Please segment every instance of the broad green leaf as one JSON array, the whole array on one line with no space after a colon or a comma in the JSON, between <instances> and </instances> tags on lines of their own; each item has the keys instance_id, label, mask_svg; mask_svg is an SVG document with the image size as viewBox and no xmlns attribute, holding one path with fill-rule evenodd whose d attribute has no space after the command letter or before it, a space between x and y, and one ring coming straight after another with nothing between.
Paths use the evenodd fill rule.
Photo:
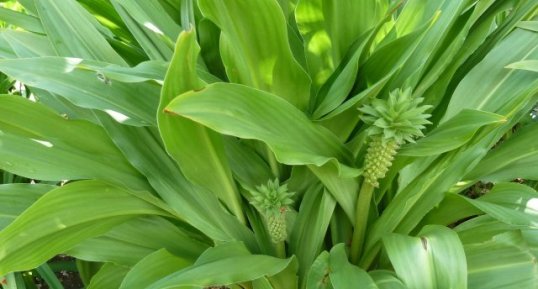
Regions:
<instances>
[{"instance_id":1,"label":"broad green leaf","mask_svg":"<svg viewBox=\"0 0 538 289\"><path fill-rule=\"evenodd\" d=\"M152 60L168 61L171 57L173 52L173 41L168 42L164 41L162 36L141 24L131 15L128 12L117 0L112 0L111 3L116 11L121 17L124 23L140 45L149 58Z\"/></svg>"},{"instance_id":2,"label":"broad green leaf","mask_svg":"<svg viewBox=\"0 0 538 289\"><path fill-rule=\"evenodd\" d=\"M373 270L375 271L370 271L369 274L371 277L375 282L379 289L407 289L407 287L403 284L401 280L398 279L392 271L380 270Z\"/></svg>"},{"instance_id":3,"label":"broad green leaf","mask_svg":"<svg viewBox=\"0 0 538 289\"><path fill-rule=\"evenodd\" d=\"M360 286L360 288L371 289L378 289L373 279L369 276L367 272L360 268L349 263L344 244L339 244L331 249L329 260L330 266L330 271L329 275L330 281L334 289L345 289Z\"/></svg>"},{"instance_id":4,"label":"broad green leaf","mask_svg":"<svg viewBox=\"0 0 538 289\"><path fill-rule=\"evenodd\" d=\"M463 145L470 140L477 131L483 126L506 122L505 117L492 113L466 109L460 112L452 118L430 132L425 137L420 139L415 143L404 146L398 153L406 156L426 156L437 155L457 148Z\"/></svg>"},{"instance_id":5,"label":"broad green leaf","mask_svg":"<svg viewBox=\"0 0 538 289\"><path fill-rule=\"evenodd\" d=\"M299 30L304 40L305 49L309 72L316 87L321 87L340 63L354 42L362 35L377 24L385 15L388 5L388 1L383 0L369 1L342 1L320 0L300 0L295 10L295 16Z\"/></svg>"},{"instance_id":6,"label":"broad green leaf","mask_svg":"<svg viewBox=\"0 0 538 289\"><path fill-rule=\"evenodd\" d=\"M412 54L405 61L401 69L391 81L390 88L395 89L407 86L415 87L425 71L432 62L438 57L437 53L446 50L445 41L454 41L457 39L451 39L452 35L450 35L451 29L463 29L460 27L453 27L463 11L468 1L464 0L446 0L438 1L416 0L407 1L395 24L395 28L399 35L415 30L420 31L423 25L430 25L426 30L424 34L416 43L416 49L413 49ZM450 37L446 40L445 37Z\"/></svg>"},{"instance_id":7,"label":"broad green leaf","mask_svg":"<svg viewBox=\"0 0 538 289\"><path fill-rule=\"evenodd\" d=\"M153 127L139 127L120 125L110 117L101 113L97 114L101 123L116 144L135 168L143 174L159 196L171 207L180 218L216 241L225 241L240 240L246 243L253 252L257 252L257 246L251 231L240 223L238 219L229 214L215 196L202 187L195 186L186 179L173 160L167 154L160 139L157 129Z\"/></svg>"},{"instance_id":8,"label":"broad green leaf","mask_svg":"<svg viewBox=\"0 0 538 289\"><path fill-rule=\"evenodd\" d=\"M132 266L149 254L162 248L185 260L194 262L201 252L202 252L209 246L195 239L200 237L188 230L182 229L160 217L150 216L152 217L142 217L130 220L112 229L105 234L101 236L83 241L67 251L68 255L84 260L98 262L110 262L126 266ZM152 236L150 239L146 236Z\"/></svg>"},{"instance_id":9,"label":"broad green leaf","mask_svg":"<svg viewBox=\"0 0 538 289\"><path fill-rule=\"evenodd\" d=\"M384 237L384 245L393 266L399 278L403 280L407 287L411 289L434 288L467 288L467 269L463 247L455 232L443 226L432 225L424 227L418 237L411 237L393 233Z\"/></svg>"},{"instance_id":10,"label":"broad green leaf","mask_svg":"<svg viewBox=\"0 0 538 289\"><path fill-rule=\"evenodd\" d=\"M154 33L159 36L168 38L161 40L168 44L174 41L181 31L181 27L177 24L174 21L167 13L159 1L122 0L113 0L123 6L127 13L142 26L148 29L150 33Z\"/></svg>"},{"instance_id":11,"label":"broad green leaf","mask_svg":"<svg viewBox=\"0 0 538 289\"><path fill-rule=\"evenodd\" d=\"M515 232L510 232L496 236L493 240L487 242L474 244L465 246L465 253L467 257L468 275L469 288L484 289L510 289L533 288L538 282L538 266L536 263L536 258L529 249L527 244L522 238L521 233Z\"/></svg>"},{"instance_id":12,"label":"broad green leaf","mask_svg":"<svg viewBox=\"0 0 538 289\"><path fill-rule=\"evenodd\" d=\"M10 223L45 193L55 188L56 186L40 184L2 184L0 187L0 231Z\"/></svg>"},{"instance_id":13,"label":"broad green leaf","mask_svg":"<svg viewBox=\"0 0 538 289\"><path fill-rule=\"evenodd\" d=\"M489 241L493 240L497 235L508 232L515 231L520 231L517 227L499 221L488 215L482 215L466 221L458 225L454 230L457 232L460 239L465 246L471 244L483 243Z\"/></svg>"},{"instance_id":14,"label":"broad green leaf","mask_svg":"<svg viewBox=\"0 0 538 289\"><path fill-rule=\"evenodd\" d=\"M505 67L507 68L523 70L526 70L536 72L538 72L538 60L524 60L526 61L521 61L510 64Z\"/></svg>"},{"instance_id":15,"label":"broad green leaf","mask_svg":"<svg viewBox=\"0 0 538 289\"><path fill-rule=\"evenodd\" d=\"M229 164L235 179L247 190L255 190L256 187L267 182L267 180L275 178L272 174L269 166L265 161L252 147L247 145L245 141L238 140L231 137L224 138L224 147L229 160Z\"/></svg>"},{"instance_id":16,"label":"broad green leaf","mask_svg":"<svg viewBox=\"0 0 538 289\"><path fill-rule=\"evenodd\" d=\"M312 119L318 119L335 109L346 99L353 88L357 75L359 67L359 61L365 47L368 44L371 37L375 36L376 30L369 33L365 37L361 37L351 48L353 53L342 60L340 64L331 76L321 88L316 97L316 102L315 109L312 115Z\"/></svg>"},{"instance_id":17,"label":"broad green leaf","mask_svg":"<svg viewBox=\"0 0 538 289\"><path fill-rule=\"evenodd\" d=\"M19 12L12 10L0 7L0 19L11 25L16 26L31 32L40 33L45 33L42 26L40 20L36 17Z\"/></svg>"},{"instance_id":18,"label":"broad green leaf","mask_svg":"<svg viewBox=\"0 0 538 289\"><path fill-rule=\"evenodd\" d=\"M192 266L171 274L147 287L149 289L161 289L182 288L182 286L201 286L228 285L255 280L265 276L272 276L282 271L292 262L294 262L294 258L283 259L262 255L249 255L245 256L224 258L214 261ZM247 264L247 266L236 266L239 264Z\"/></svg>"},{"instance_id":19,"label":"broad green leaf","mask_svg":"<svg viewBox=\"0 0 538 289\"><path fill-rule=\"evenodd\" d=\"M513 135L487 154L481 161L465 178L469 180L481 180L493 182L508 181L518 178L538 180L538 170L535 169L538 161L538 144L535 140L538 133L538 124L531 124L526 127L521 128Z\"/></svg>"},{"instance_id":20,"label":"broad green leaf","mask_svg":"<svg viewBox=\"0 0 538 289\"><path fill-rule=\"evenodd\" d=\"M39 1L34 1L44 28L59 55L69 57L78 57L93 60L105 61L111 63L122 65L126 64L124 60L114 50L96 28L94 23L88 19L94 19L76 0L65 0L60 3L53 0L41 0Z\"/></svg>"},{"instance_id":21,"label":"broad green leaf","mask_svg":"<svg viewBox=\"0 0 538 289\"><path fill-rule=\"evenodd\" d=\"M76 267L77 269L82 282L85 286L88 286L91 281L91 279L99 270L104 264L105 263L89 262L78 259L76 261Z\"/></svg>"},{"instance_id":22,"label":"broad green leaf","mask_svg":"<svg viewBox=\"0 0 538 289\"><path fill-rule=\"evenodd\" d=\"M315 260L308 270L308 274L306 280L306 289L332 289L332 285L329 278L330 271L329 262L330 255L328 251L323 251Z\"/></svg>"},{"instance_id":23,"label":"broad green leaf","mask_svg":"<svg viewBox=\"0 0 538 289\"><path fill-rule=\"evenodd\" d=\"M85 68L86 66L95 67L105 67L109 64L95 61L84 60L76 58L43 57L36 58L5 60L0 60L0 71L26 84L61 95L76 105L87 108L103 110L115 118L118 122L138 126L154 124L160 87L156 84L148 82L142 83L123 83L119 81L113 81L94 71Z\"/></svg>"},{"instance_id":24,"label":"broad green leaf","mask_svg":"<svg viewBox=\"0 0 538 289\"><path fill-rule=\"evenodd\" d=\"M42 56L52 56L56 54L48 38L44 36L36 34L23 31L11 30L6 30L0 32L0 33L9 43L14 53L16 54L18 58L28 58ZM16 58L14 57L3 57L6 58Z\"/></svg>"},{"instance_id":25,"label":"broad green leaf","mask_svg":"<svg viewBox=\"0 0 538 289\"><path fill-rule=\"evenodd\" d=\"M501 109L510 111L511 102L515 100L507 95L516 95L530 92L532 88L536 89L538 85L535 72L520 70L508 69L504 68L505 66L518 61L532 60L538 59L538 33L521 29L517 29L512 33L490 52L478 65L473 68L459 84L454 93L451 99L446 112L442 121L448 120L462 110L468 108L498 113L503 114ZM505 52L510 50L510 54Z\"/></svg>"},{"instance_id":26,"label":"broad green leaf","mask_svg":"<svg viewBox=\"0 0 538 289\"><path fill-rule=\"evenodd\" d=\"M199 79L195 70L199 49L196 43L194 30L182 33L177 42L176 49L161 92L161 98L157 116L160 132L168 152L176 161L187 179L200 186L205 187L221 199L239 220L245 222L241 206L240 197L233 179L226 157L222 140L222 136L191 120L183 117L176 117L168 115L163 111L170 101L178 95L190 90L197 90L202 88L203 84ZM209 180L207 175L213 175Z\"/></svg>"},{"instance_id":27,"label":"broad green leaf","mask_svg":"<svg viewBox=\"0 0 538 289\"><path fill-rule=\"evenodd\" d=\"M459 195L458 194L448 193L445 197L441 203L435 208L428 213L424 218L421 223L424 224L432 224L443 225L447 226L455 223L459 221L470 217L480 215L484 213L482 211L471 204Z\"/></svg>"},{"instance_id":28,"label":"broad green leaf","mask_svg":"<svg viewBox=\"0 0 538 289\"><path fill-rule=\"evenodd\" d=\"M518 27L525 29L526 29L538 32L538 21L521 21L518 25Z\"/></svg>"},{"instance_id":29,"label":"broad green leaf","mask_svg":"<svg viewBox=\"0 0 538 289\"><path fill-rule=\"evenodd\" d=\"M12 58L16 58L17 56L15 52L13 50L9 42L5 37L3 32L1 30L0 32L0 58L4 59L5 58L9 59Z\"/></svg>"},{"instance_id":30,"label":"broad green leaf","mask_svg":"<svg viewBox=\"0 0 538 289\"><path fill-rule=\"evenodd\" d=\"M233 82L248 85L255 88L271 92L285 99L300 110L305 111L309 103L310 81L308 76L294 58L289 45L285 18L277 2L272 0L231 1L209 0L199 0L198 5L203 14L217 25L222 31L220 44L221 48L221 54L229 79Z\"/></svg>"},{"instance_id":31,"label":"broad green leaf","mask_svg":"<svg viewBox=\"0 0 538 289\"><path fill-rule=\"evenodd\" d=\"M322 249L327 229L335 207L336 203L332 197L324 190L316 185L313 189L306 192L299 209L299 212L289 239L289 252L297 256L299 264L299 277L304 278L308 270Z\"/></svg>"},{"instance_id":32,"label":"broad green leaf","mask_svg":"<svg viewBox=\"0 0 538 289\"><path fill-rule=\"evenodd\" d=\"M14 173L36 179L56 181L66 180L99 178L113 183L122 184L137 189L147 189L148 185L142 175L131 166L102 129L94 124L84 121L66 119L56 114L43 105L29 101L19 96L0 96L0 152L1 158L0 167Z\"/></svg>"},{"instance_id":33,"label":"broad green leaf","mask_svg":"<svg viewBox=\"0 0 538 289\"><path fill-rule=\"evenodd\" d=\"M115 289L119 287L124 277L130 269L123 266L117 265L110 263L106 263L108 264L103 265L93 278L92 277L90 284L85 289Z\"/></svg>"},{"instance_id":34,"label":"broad green leaf","mask_svg":"<svg viewBox=\"0 0 538 289\"><path fill-rule=\"evenodd\" d=\"M83 240L103 234L113 227L130 219L142 215L153 215L172 216L166 210L162 209L162 203L148 193L134 193L125 189L96 181L83 181L70 184L51 191L39 199L6 228L0 232L0 242L2 246L0 253L0 275L11 272L31 269L43 263L52 257L69 249Z\"/></svg>"},{"instance_id":35,"label":"broad green leaf","mask_svg":"<svg viewBox=\"0 0 538 289\"><path fill-rule=\"evenodd\" d=\"M136 264L127 274L119 287L121 289L143 289L150 285L154 282L166 276L182 269L192 264L190 261L176 256L163 249L149 255Z\"/></svg>"},{"instance_id":36,"label":"broad green leaf","mask_svg":"<svg viewBox=\"0 0 538 289\"><path fill-rule=\"evenodd\" d=\"M483 196L477 199L470 199L466 198L467 201L495 219L510 225L535 228L538 227L538 208L536 204L538 203L538 192L527 186L515 183L499 183L494 186L492 190Z\"/></svg>"},{"instance_id":37,"label":"broad green leaf","mask_svg":"<svg viewBox=\"0 0 538 289\"><path fill-rule=\"evenodd\" d=\"M291 165L311 164L319 166L329 162L337 163L337 159L344 163L350 160L350 154L336 137L327 130L314 124L301 112L287 102L272 94L253 89L245 86L233 84L216 83L209 85L200 91L184 93L173 100L166 109L170 112L193 120L221 133L247 139L255 139L263 141L271 148L279 162Z\"/></svg>"},{"instance_id":38,"label":"broad green leaf","mask_svg":"<svg viewBox=\"0 0 538 289\"><path fill-rule=\"evenodd\" d=\"M327 164L321 167L318 167L310 165L308 167L313 174L318 178L332 195L345 212L351 222L354 222L356 200L358 195L359 187L358 178L354 177L343 177L339 175L338 171L334 168L332 164Z\"/></svg>"}]
</instances>

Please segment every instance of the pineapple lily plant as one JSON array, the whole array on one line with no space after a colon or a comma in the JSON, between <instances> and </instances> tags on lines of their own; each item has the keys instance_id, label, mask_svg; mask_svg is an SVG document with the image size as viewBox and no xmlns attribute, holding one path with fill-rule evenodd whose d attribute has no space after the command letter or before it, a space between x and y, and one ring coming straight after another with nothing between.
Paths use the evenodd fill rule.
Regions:
<instances>
[{"instance_id":1,"label":"pineapple lily plant","mask_svg":"<svg viewBox=\"0 0 538 289\"><path fill-rule=\"evenodd\" d=\"M370 1L328 0L23 0L2 2L0 9L0 169L17 178L3 179L0 191L0 274L3 288L31 288L20 273L37 268L46 274L46 261L61 253L75 257L85 288L250 288L254 289L375 288L429 289L434 288L532 288L538 284L538 192L538 122L530 115L538 102L538 2L531 0L374 0ZM63 286L48 277L52 289Z\"/></svg>"}]
</instances>

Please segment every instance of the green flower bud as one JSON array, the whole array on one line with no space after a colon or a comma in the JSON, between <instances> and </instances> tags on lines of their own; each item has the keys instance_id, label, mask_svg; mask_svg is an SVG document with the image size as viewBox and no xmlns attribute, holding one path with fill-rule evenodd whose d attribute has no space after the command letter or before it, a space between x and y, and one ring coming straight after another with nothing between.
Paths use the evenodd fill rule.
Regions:
<instances>
[{"instance_id":1,"label":"green flower bud","mask_svg":"<svg viewBox=\"0 0 538 289\"><path fill-rule=\"evenodd\" d=\"M364 177L366 181L375 187L379 186L378 180L384 178L387 172L390 167L400 145L406 142L414 142L414 138L423 136L422 130L426 125L431 123L427 120L431 115L423 113L432 106L419 104L424 100L421 98L412 98L411 89L404 90L396 90L390 93L388 100L377 99L373 100L371 104L363 106L358 110L364 113L361 118L365 123L371 125L368 129L368 133L371 137L371 141L367 150L364 165Z\"/></svg>"},{"instance_id":2,"label":"green flower bud","mask_svg":"<svg viewBox=\"0 0 538 289\"><path fill-rule=\"evenodd\" d=\"M261 213L263 217L272 240L275 243L285 240L287 236L286 229L286 212L289 211L289 207L293 202L292 197L295 192L288 192L287 185L280 186L278 179L273 181L269 180L267 184L256 187L257 190L252 192L253 198L251 202L257 209Z\"/></svg>"}]
</instances>

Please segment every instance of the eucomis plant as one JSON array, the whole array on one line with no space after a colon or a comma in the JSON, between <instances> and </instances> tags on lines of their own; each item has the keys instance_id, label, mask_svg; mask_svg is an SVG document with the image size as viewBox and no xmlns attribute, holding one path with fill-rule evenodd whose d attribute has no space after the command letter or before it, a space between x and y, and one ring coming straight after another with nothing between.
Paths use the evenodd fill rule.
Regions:
<instances>
[{"instance_id":1,"label":"eucomis plant","mask_svg":"<svg viewBox=\"0 0 538 289\"><path fill-rule=\"evenodd\" d=\"M538 283L538 123L530 115L538 100L538 1L532 0L110 0L2 0L0 48L0 169L28 181L11 185L16 179L4 179L0 189L0 276L4 275L3 288L23 288L20 273L40 266L59 253L75 257L86 288L163 288L338 289L361 288L456 289L535 288Z\"/></svg>"}]
</instances>

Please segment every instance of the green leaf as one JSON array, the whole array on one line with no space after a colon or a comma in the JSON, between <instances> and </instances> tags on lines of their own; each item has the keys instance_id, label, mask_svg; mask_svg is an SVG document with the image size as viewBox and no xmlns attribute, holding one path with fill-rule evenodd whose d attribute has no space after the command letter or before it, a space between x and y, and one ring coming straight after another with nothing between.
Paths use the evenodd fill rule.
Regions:
<instances>
[{"instance_id":1,"label":"green leaf","mask_svg":"<svg viewBox=\"0 0 538 289\"><path fill-rule=\"evenodd\" d=\"M323 251L315 260L310 268L306 280L306 289L333 289L329 278L330 271L329 262L330 255L328 251Z\"/></svg>"},{"instance_id":2,"label":"green leaf","mask_svg":"<svg viewBox=\"0 0 538 289\"><path fill-rule=\"evenodd\" d=\"M231 1L209 0L199 0L198 5L203 14L217 25L222 31L220 43L221 47L221 54L229 79L233 82L248 85L255 88L271 92L285 99L300 110L305 111L309 103L310 79L293 56L289 45L285 18L277 2L272 0Z\"/></svg>"},{"instance_id":3,"label":"green leaf","mask_svg":"<svg viewBox=\"0 0 538 289\"><path fill-rule=\"evenodd\" d=\"M535 140L538 133L538 124L531 124L520 129L513 135L487 154L475 168L467 175L465 179L470 180L482 180L492 182L509 181L518 178L538 180L538 172L535 168L538 161L538 144Z\"/></svg>"},{"instance_id":4,"label":"green leaf","mask_svg":"<svg viewBox=\"0 0 538 289\"><path fill-rule=\"evenodd\" d=\"M114 289L119 288L120 284L121 284L122 280L129 270L129 268L124 266L116 265L111 263L107 263L101 267L99 271L92 277L90 284L85 289Z\"/></svg>"},{"instance_id":5,"label":"green leaf","mask_svg":"<svg viewBox=\"0 0 538 289\"><path fill-rule=\"evenodd\" d=\"M168 152L176 161L187 179L196 184L206 188L218 196L241 221L245 222L242 210L240 197L227 162L221 135L189 119L181 117L175 117L165 114L163 111L170 101L178 95L187 91L201 89L203 85L196 73L195 69L199 51L194 31L181 33L161 92L161 99L158 112L158 122L160 132ZM213 177L208 179L209 174Z\"/></svg>"},{"instance_id":6,"label":"green leaf","mask_svg":"<svg viewBox=\"0 0 538 289\"><path fill-rule=\"evenodd\" d=\"M448 120L462 110L467 108L504 114L511 109L511 103L516 100L509 96L527 93L538 87L538 83L535 73L529 71L509 69L504 68L505 66L518 61L533 60L538 59L538 33L521 29L517 29L496 46L478 65L473 68L459 84L454 92L442 121Z\"/></svg>"},{"instance_id":7,"label":"green leaf","mask_svg":"<svg viewBox=\"0 0 538 289\"><path fill-rule=\"evenodd\" d=\"M346 253L344 244L339 244L331 249L329 260L330 264L330 272L329 274L330 280L334 289L346 289L360 286L360 288L371 289L378 289L378 288L373 280L366 271L348 262L348 258Z\"/></svg>"},{"instance_id":8,"label":"green leaf","mask_svg":"<svg viewBox=\"0 0 538 289\"><path fill-rule=\"evenodd\" d=\"M196 92L188 92L179 96L170 103L166 109L170 112L193 120L221 133L242 138L260 140L268 144L275 154L279 162L291 165L311 164L320 166L328 162L347 162L350 158L350 154L338 139L327 130L314 124L301 112L285 101L272 94L253 89L245 86L233 84L216 83Z\"/></svg>"},{"instance_id":9,"label":"green leaf","mask_svg":"<svg viewBox=\"0 0 538 289\"><path fill-rule=\"evenodd\" d=\"M252 232L240 223L238 219L228 213L215 196L202 187L195 186L185 178L175 163L166 152L161 141L157 129L153 127L139 127L120 125L109 116L96 113L101 123L105 128L115 143L131 163L144 175L160 197L174 210L177 216L216 241L225 241L240 240L246 243L254 253L258 250Z\"/></svg>"},{"instance_id":10,"label":"green leaf","mask_svg":"<svg viewBox=\"0 0 538 289\"><path fill-rule=\"evenodd\" d=\"M37 201L6 228L0 232L0 242L4 248L0 253L0 275L11 272L31 269L41 264L57 254L69 249L83 240L103 234L115 226L137 216L144 215L154 215L171 216L168 212L162 209L162 203L147 193L136 193L97 181L82 181L67 185L51 191Z\"/></svg>"},{"instance_id":11,"label":"green leaf","mask_svg":"<svg viewBox=\"0 0 538 289\"><path fill-rule=\"evenodd\" d=\"M424 227L418 237L411 237L393 233L384 237L384 243L388 256L398 275L410 289L432 288L467 288L467 270L464 249L455 232L443 226L432 225Z\"/></svg>"},{"instance_id":12,"label":"green leaf","mask_svg":"<svg viewBox=\"0 0 538 289\"><path fill-rule=\"evenodd\" d=\"M77 120L68 120L56 114L41 104L34 103L18 96L7 96L0 96L0 154L1 158L0 167L8 171L31 178L54 181L98 178L118 184L123 184L138 189L147 189L148 185L142 175L131 166L101 128L89 122Z\"/></svg>"},{"instance_id":13,"label":"green leaf","mask_svg":"<svg viewBox=\"0 0 538 289\"><path fill-rule=\"evenodd\" d=\"M135 265L127 274L119 287L121 289L141 289L146 287L168 275L180 270L192 264L192 262L176 256L163 249L161 249L147 256Z\"/></svg>"},{"instance_id":14,"label":"green leaf","mask_svg":"<svg viewBox=\"0 0 538 289\"><path fill-rule=\"evenodd\" d=\"M515 183L499 183L494 186L492 190L483 196L477 199L465 199L470 203L492 217L504 223L516 226L538 228L538 209L536 205L538 202L538 192L527 186Z\"/></svg>"},{"instance_id":15,"label":"green leaf","mask_svg":"<svg viewBox=\"0 0 538 289\"><path fill-rule=\"evenodd\" d=\"M121 5L132 18L138 22L138 24L148 29L150 33L154 33L161 37L167 37L167 39L162 41L168 44L174 41L180 33L181 28L167 13L159 1L121 0L113 0Z\"/></svg>"},{"instance_id":16,"label":"green leaf","mask_svg":"<svg viewBox=\"0 0 538 289\"><path fill-rule=\"evenodd\" d=\"M526 61L521 61L513 63L510 64L505 67L507 68L513 69L526 70L536 72L538 72L538 60L524 60Z\"/></svg>"},{"instance_id":17,"label":"green leaf","mask_svg":"<svg viewBox=\"0 0 538 289\"><path fill-rule=\"evenodd\" d=\"M299 209L299 212L289 239L289 252L297 256L299 264L299 275L304 278L308 270L322 249L323 244L329 223L333 213L336 203L332 197L324 190L316 185L313 189L306 192Z\"/></svg>"},{"instance_id":18,"label":"green leaf","mask_svg":"<svg viewBox=\"0 0 538 289\"><path fill-rule=\"evenodd\" d=\"M12 10L0 7L0 18L7 23L21 28L31 32L40 33L45 33L42 26L40 20L36 17L19 12Z\"/></svg>"},{"instance_id":19,"label":"green leaf","mask_svg":"<svg viewBox=\"0 0 538 289\"><path fill-rule=\"evenodd\" d=\"M425 137L420 139L415 143L404 146L399 152L400 155L409 156L428 156L437 155L457 148L468 142L480 128L484 126L506 122L506 117L492 113L466 109L460 112L452 118L430 132Z\"/></svg>"},{"instance_id":20,"label":"green leaf","mask_svg":"<svg viewBox=\"0 0 538 289\"><path fill-rule=\"evenodd\" d=\"M273 276L285 269L292 261L293 263L295 258L283 259L262 255L248 255L246 256L223 258L218 260L192 266L172 274L147 287L149 289L163 289L180 288L183 286L201 286L228 285L255 280L265 276ZM243 263L246 266L236 266Z\"/></svg>"},{"instance_id":21,"label":"green leaf","mask_svg":"<svg viewBox=\"0 0 538 289\"><path fill-rule=\"evenodd\" d=\"M56 186L40 184L2 184L0 187L0 231L4 228L45 193L55 188Z\"/></svg>"},{"instance_id":22,"label":"green leaf","mask_svg":"<svg viewBox=\"0 0 538 289\"><path fill-rule=\"evenodd\" d=\"M345 176L342 178L332 164L327 164L321 167L311 166L313 165L307 166L310 170L323 184L342 208L344 210L350 221L354 222L356 200L358 195L359 187L358 178Z\"/></svg>"},{"instance_id":23,"label":"green leaf","mask_svg":"<svg viewBox=\"0 0 538 289\"><path fill-rule=\"evenodd\" d=\"M532 288L538 283L538 266L536 263L536 258L528 248L528 246L522 238L521 233L515 232L509 232L495 237L492 241L465 246L465 253L467 257L469 288L478 289L509 289Z\"/></svg>"},{"instance_id":24,"label":"green leaf","mask_svg":"<svg viewBox=\"0 0 538 289\"><path fill-rule=\"evenodd\" d=\"M154 216L146 216L129 220L122 224L113 228L105 234L97 237L85 240L81 242L66 252L69 255L84 260L98 262L110 262L121 265L128 266L132 266L149 254L162 248L187 261L193 261L209 246L195 239L202 237L185 229L180 228L163 218ZM147 236L152 236L152 238L147 238Z\"/></svg>"},{"instance_id":25,"label":"green leaf","mask_svg":"<svg viewBox=\"0 0 538 289\"><path fill-rule=\"evenodd\" d=\"M42 56L52 56L56 54L52 45L47 37L36 34L23 31L10 30L6 30L0 32L0 33L9 43L9 44L18 58L28 58ZM2 57L5 58L16 58L14 57Z\"/></svg>"},{"instance_id":26,"label":"green leaf","mask_svg":"<svg viewBox=\"0 0 538 289\"><path fill-rule=\"evenodd\" d=\"M50 57L7 60L0 60L0 71L28 85L61 95L76 105L86 108L103 110L115 118L118 122L136 126L151 125L155 123L155 116L160 88L157 84L148 82L140 83L124 83L108 79L101 74L86 68L86 66L94 67L105 67L109 64L99 62L72 58Z\"/></svg>"},{"instance_id":27,"label":"green leaf","mask_svg":"<svg viewBox=\"0 0 538 289\"><path fill-rule=\"evenodd\" d=\"M122 19L125 25L135 38L149 58L152 60L168 61L171 57L173 52L173 42L169 40L169 43L163 39L162 35L155 32L141 24L131 15L128 12L117 0L112 0L111 3L116 11Z\"/></svg>"},{"instance_id":28,"label":"green leaf","mask_svg":"<svg viewBox=\"0 0 538 289\"><path fill-rule=\"evenodd\" d=\"M375 282L379 289L407 289L407 287L395 276L394 272L390 271L382 270L376 270L368 272L370 275Z\"/></svg>"},{"instance_id":29,"label":"green leaf","mask_svg":"<svg viewBox=\"0 0 538 289\"><path fill-rule=\"evenodd\" d=\"M538 32L538 21L521 21L518 25L519 28L527 29L529 30Z\"/></svg>"},{"instance_id":30,"label":"green leaf","mask_svg":"<svg viewBox=\"0 0 538 289\"><path fill-rule=\"evenodd\" d=\"M340 63L349 49L356 40L379 22L385 16L385 12L388 7L388 1L383 0L369 1L351 1L347 2L343 1L337 2L329 0L301 0L297 5L295 12L295 16L299 30L303 38L308 66L310 74L316 87L321 87Z\"/></svg>"},{"instance_id":31,"label":"green leaf","mask_svg":"<svg viewBox=\"0 0 538 289\"><path fill-rule=\"evenodd\" d=\"M96 20L75 0L64 0L61 4L53 0L42 0L34 1L44 28L59 55L70 57L78 57L93 60L105 61L111 63L122 65L126 64L124 60L120 57L96 28L98 24Z\"/></svg>"}]
</instances>

